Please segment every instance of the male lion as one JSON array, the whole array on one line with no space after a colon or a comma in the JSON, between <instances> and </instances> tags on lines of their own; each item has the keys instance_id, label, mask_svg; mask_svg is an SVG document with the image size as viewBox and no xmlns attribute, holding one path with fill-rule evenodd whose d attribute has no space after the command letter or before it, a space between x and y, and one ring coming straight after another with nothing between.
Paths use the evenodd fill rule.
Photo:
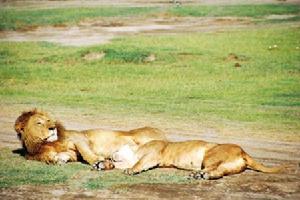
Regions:
<instances>
[{"instance_id":1,"label":"male lion","mask_svg":"<svg viewBox=\"0 0 300 200\"><path fill-rule=\"evenodd\" d=\"M181 169L196 171L189 175L196 179L217 179L222 177L225 175L237 174L243 171L247 168L267 173L275 173L280 171L283 167L266 167L257 162L246 153L240 146L233 144L221 144L211 143L199 140L195 140L180 142L172 142L156 140L147 143L139 147L136 151L127 145L123 147L112 156L115 161L114 164L117 168L121 168L130 167L124 171L126 174L133 175L155 167L173 167Z\"/></svg>"},{"instance_id":2,"label":"male lion","mask_svg":"<svg viewBox=\"0 0 300 200\"><path fill-rule=\"evenodd\" d=\"M26 152L26 159L43 161L47 163L56 163L72 161L76 161L81 158L90 164L93 164L99 162L96 167L104 168L109 167L102 164L105 159L108 158L121 147L128 144L131 148L135 148L152 140L166 140L164 134L158 129L147 127L126 131L107 131L99 129L79 131L67 130L59 123L50 118L47 114L36 109L27 112L23 112L17 119L15 123L15 129L21 142Z\"/></svg>"}]
</instances>

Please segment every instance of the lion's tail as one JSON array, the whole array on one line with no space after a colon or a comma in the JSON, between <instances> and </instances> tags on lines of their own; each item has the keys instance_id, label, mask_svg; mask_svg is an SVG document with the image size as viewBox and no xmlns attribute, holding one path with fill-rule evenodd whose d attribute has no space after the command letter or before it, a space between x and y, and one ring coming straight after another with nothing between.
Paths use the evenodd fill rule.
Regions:
<instances>
[{"instance_id":1,"label":"lion's tail","mask_svg":"<svg viewBox=\"0 0 300 200\"><path fill-rule=\"evenodd\" d=\"M253 170L262 172L267 173L277 173L281 172L285 168L284 166L274 167L267 167L256 161L250 156L246 153L245 152L244 156L243 156L246 161L247 167Z\"/></svg>"}]
</instances>

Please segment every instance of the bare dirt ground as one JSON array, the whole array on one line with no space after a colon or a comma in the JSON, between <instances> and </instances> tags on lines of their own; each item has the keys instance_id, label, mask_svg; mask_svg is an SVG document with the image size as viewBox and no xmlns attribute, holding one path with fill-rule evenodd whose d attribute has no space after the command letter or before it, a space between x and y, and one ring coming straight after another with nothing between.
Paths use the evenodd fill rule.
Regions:
<instances>
[{"instance_id":1,"label":"bare dirt ground","mask_svg":"<svg viewBox=\"0 0 300 200\"><path fill-rule=\"evenodd\" d=\"M70 26L63 25L57 26L28 27L23 30L13 31L0 31L0 41L45 41L70 46L86 46L104 44L109 42L113 39L117 37L140 34L170 34L194 32L214 32L225 31L244 28L248 28L254 25L250 18L222 17L203 17L199 18L170 16L161 14L157 14L156 16L144 18L133 17L113 18L102 20L89 20L83 21L76 25ZM4 1L0 2L0 6L6 7L25 8L46 8L57 7L111 5L138 6L149 6L149 4L155 6L173 6L168 0L164 1L154 0L149 1L143 0L139 1L121 0L116 1ZM274 0L255 1L245 0L235 1L237 0L219 0L209 1L204 0L200 1L180 1L184 4L199 4L203 5L210 4L243 4L276 3L280 2L289 3L300 3L299 0L282 1ZM285 19L295 17L292 15L273 15L266 18L269 19ZM257 29L260 26L255 25Z\"/></svg>"},{"instance_id":2,"label":"bare dirt ground","mask_svg":"<svg viewBox=\"0 0 300 200\"><path fill-rule=\"evenodd\" d=\"M73 26L52 27L52 26L31 28L31 30L17 31L0 31L0 41L45 41L70 46L86 46L104 44L109 42L114 38L124 36L140 34L169 34L193 32L213 32L249 27L251 23L250 19L244 18L223 17L223 18L193 18L183 17L179 18L168 16L155 16L155 18L149 18L145 19L141 18L125 18L119 19L117 18L105 21L101 20L90 20L81 22L79 25Z\"/></svg>"},{"instance_id":3,"label":"bare dirt ground","mask_svg":"<svg viewBox=\"0 0 300 200\"><path fill-rule=\"evenodd\" d=\"M68 26L54 26L32 27L24 30L12 31L0 31L0 41L13 41L17 42L28 41L44 41L58 44L66 46L85 46L98 45L108 43L113 39L118 37L131 36L142 34L148 34L152 35L159 34L173 34L201 32L217 32L230 31L252 27L258 28L267 26L264 24L259 25L253 23L251 19L244 17L245 18L229 17L203 17L199 18L185 17L179 17L158 15L152 18L117 18L102 20L88 20L80 22L78 25ZM295 16L293 15L271 15L266 17L266 19L287 19ZM285 23L287 24L300 26L298 22Z\"/></svg>"}]
</instances>

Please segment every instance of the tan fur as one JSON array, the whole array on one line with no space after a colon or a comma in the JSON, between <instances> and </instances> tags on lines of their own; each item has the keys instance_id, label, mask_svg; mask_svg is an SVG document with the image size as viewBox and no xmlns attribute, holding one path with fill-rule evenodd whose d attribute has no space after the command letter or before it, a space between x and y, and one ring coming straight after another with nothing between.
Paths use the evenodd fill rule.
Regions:
<instances>
[{"instance_id":1,"label":"tan fur","mask_svg":"<svg viewBox=\"0 0 300 200\"><path fill-rule=\"evenodd\" d=\"M35 109L28 112L23 112L17 119L15 123L15 129L21 141L23 146L26 150L26 158L29 159L42 161L48 163L58 163L72 161L76 161L81 157L90 164L110 158L112 154L125 145L129 145L130 147L135 149L149 141L154 140L164 140L166 139L163 133L158 129L147 127L136 129L129 131L108 131L99 129L80 131L67 130L59 123L50 118L47 114ZM51 137L50 133L54 133L54 129L58 134L58 140L51 142L46 141Z\"/></svg>"},{"instance_id":2,"label":"tan fur","mask_svg":"<svg viewBox=\"0 0 300 200\"><path fill-rule=\"evenodd\" d=\"M266 167L257 162L246 153L240 146L233 144L221 144L211 143L199 140L194 140L182 142L173 142L161 141L151 141L140 147L135 153L137 162L124 172L128 174L136 174L154 167L173 167L187 170L198 171L192 174L192 177L206 179L217 179L227 175L239 173L248 168L259 171L269 173L274 173L278 172L283 168L279 167Z\"/></svg>"}]
</instances>

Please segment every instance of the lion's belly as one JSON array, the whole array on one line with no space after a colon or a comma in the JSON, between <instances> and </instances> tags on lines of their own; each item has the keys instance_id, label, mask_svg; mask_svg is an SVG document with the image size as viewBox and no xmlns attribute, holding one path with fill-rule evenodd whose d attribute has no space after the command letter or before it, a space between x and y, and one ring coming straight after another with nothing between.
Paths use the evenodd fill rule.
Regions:
<instances>
[{"instance_id":1,"label":"lion's belly","mask_svg":"<svg viewBox=\"0 0 300 200\"><path fill-rule=\"evenodd\" d=\"M130 138L117 135L118 134L114 134L114 132L108 132L108 134L103 133L99 134L95 134L90 136L89 138L91 147L94 152L99 155L107 157L111 157L113 153L119 150L122 146L126 145L130 145L130 146L134 145L135 146L136 145Z\"/></svg>"},{"instance_id":2,"label":"lion's belly","mask_svg":"<svg viewBox=\"0 0 300 200\"><path fill-rule=\"evenodd\" d=\"M120 169L132 168L134 165L138 160L136 153L136 149L134 149L134 147L128 145L124 145L117 151L113 153L112 158L114 161L115 168Z\"/></svg>"},{"instance_id":3,"label":"lion's belly","mask_svg":"<svg viewBox=\"0 0 300 200\"><path fill-rule=\"evenodd\" d=\"M166 149L166 150L163 155L163 160L162 165L165 166L174 166L179 168L188 169L201 169L203 160L205 153L205 148L193 148L187 147L185 148L183 147L179 149L175 147L174 148Z\"/></svg>"}]
</instances>

